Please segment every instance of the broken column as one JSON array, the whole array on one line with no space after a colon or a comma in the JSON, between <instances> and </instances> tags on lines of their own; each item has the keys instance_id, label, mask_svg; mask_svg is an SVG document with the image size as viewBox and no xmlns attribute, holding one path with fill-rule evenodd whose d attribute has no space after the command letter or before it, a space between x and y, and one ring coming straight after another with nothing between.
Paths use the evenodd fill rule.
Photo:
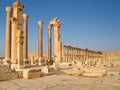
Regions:
<instances>
[{"instance_id":1,"label":"broken column","mask_svg":"<svg viewBox=\"0 0 120 90\"><path fill-rule=\"evenodd\" d=\"M43 57L43 30L42 32L43 26L43 22L41 21L38 22L39 27L38 36L38 55L39 65L41 65Z\"/></svg>"},{"instance_id":2,"label":"broken column","mask_svg":"<svg viewBox=\"0 0 120 90\"><path fill-rule=\"evenodd\" d=\"M10 63L11 57L11 23L10 19L12 15L12 8L10 7L6 7L6 13L7 11L6 20L6 41L5 54L5 63L4 61L5 64Z\"/></svg>"}]
</instances>

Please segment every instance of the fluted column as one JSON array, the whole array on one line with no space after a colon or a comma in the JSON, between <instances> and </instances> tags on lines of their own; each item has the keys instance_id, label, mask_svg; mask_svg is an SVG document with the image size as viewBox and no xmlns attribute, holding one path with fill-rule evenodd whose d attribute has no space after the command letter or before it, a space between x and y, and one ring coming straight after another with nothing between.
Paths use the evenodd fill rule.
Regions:
<instances>
[{"instance_id":1,"label":"fluted column","mask_svg":"<svg viewBox=\"0 0 120 90\"><path fill-rule=\"evenodd\" d=\"M51 38L52 34L51 29L52 31L52 25L49 25L48 28L48 61L51 65L53 63L52 58L52 41L51 43L52 39Z\"/></svg>"},{"instance_id":2,"label":"fluted column","mask_svg":"<svg viewBox=\"0 0 120 90\"><path fill-rule=\"evenodd\" d=\"M39 27L38 36L38 54L39 64L40 66L42 62L41 62L43 58L43 29L42 31L43 27L43 22L41 21L38 22Z\"/></svg>"},{"instance_id":3,"label":"fluted column","mask_svg":"<svg viewBox=\"0 0 120 90\"><path fill-rule=\"evenodd\" d=\"M12 15L12 8L10 7L6 7L6 14L7 12L6 19L6 40L5 53L5 64L10 63L11 57L11 23L10 19Z\"/></svg>"},{"instance_id":4,"label":"fluted column","mask_svg":"<svg viewBox=\"0 0 120 90\"><path fill-rule=\"evenodd\" d=\"M24 38L23 51L23 57L24 61L27 61L28 55L28 15L27 14L23 14L24 22Z\"/></svg>"}]
</instances>

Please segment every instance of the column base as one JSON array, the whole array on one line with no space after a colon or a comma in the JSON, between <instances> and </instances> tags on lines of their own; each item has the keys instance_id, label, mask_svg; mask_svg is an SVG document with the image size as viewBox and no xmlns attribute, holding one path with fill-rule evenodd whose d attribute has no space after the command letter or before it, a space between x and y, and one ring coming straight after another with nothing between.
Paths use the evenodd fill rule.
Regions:
<instances>
[{"instance_id":1,"label":"column base","mask_svg":"<svg viewBox=\"0 0 120 90\"><path fill-rule=\"evenodd\" d=\"M17 69L17 64L11 64L11 70L15 71L13 70Z\"/></svg>"},{"instance_id":2,"label":"column base","mask_svg":"<svg viewBox=\"0 0 120 90\"><path fill-rule=\"evenodd\" d=\"M16 69L14 70L20 72L24 70L23 68L19 69Z\"/></svg>"},{"instance_id":3,"label":"column base","mask_svg":"<svg viewBox=\"0 0 120 90\"><path fill-rule=\"evenodd\" d=\"M17 65L17 69L21 69L25 67L22 65Z\"/></svg>"},{"instance_id":4,"label":"column base","mask_svg":"<svg viewBox=\"0 0 120 90\"><path fill-rule=\"evenodd\" d=\"M28 59L24 59L24 62L23 67L30 67L31 65L30 61Z\"/></svg>"},{"instance_id":5,"label":"column base","mask_svg":"<svg viewBox=\"0 0 120 90\"><path fill-rule=\"evenodd\" d=\"M38 61L38 65L42 65L45 64L45 60L43 58L39 58Z\"/></svg>"},{"instance_id":6,"label":"column base","mask_svg":"<svg viewBox=\"0 0 120 90\"><path fill-rule=\"evenodd\" d=\"M11 63L10 60L10 59L5 58L3 61L4 65L9 65Z\"/></svg>"}]
</instances>

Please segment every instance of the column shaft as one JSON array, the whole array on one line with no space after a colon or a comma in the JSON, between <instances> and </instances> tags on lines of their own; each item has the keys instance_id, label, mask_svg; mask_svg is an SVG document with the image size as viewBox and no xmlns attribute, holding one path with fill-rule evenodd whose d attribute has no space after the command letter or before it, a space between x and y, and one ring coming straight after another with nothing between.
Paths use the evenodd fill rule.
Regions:
<instances>
[{"instance_id":1,"label":"column shaft","mask_svg":"<svg viewBox=\"0 0 120 90\"><path fill-rule=\"evenodd\" d=\"M23 67L23 31L19 30L17 32L17 57L18 63L17 68L20 69Z\"/></svg>"},{"instance_id":2,"label":"column shaft","mask_svg":"<svg viewBox=\"0 0 120 90\"><path fill-rule=\"evenodd\" d=\"M49 25L48 28L48 62L51 62L52 64L52 42L51 38L52 34L51 29L52 31L52 25Z\"/></svg>"},{"instance_id":3,"label":"column shaft","mask_svg":"<svg viewBox=\"0 0 120 90\"><path fill-rule=\"evenodd\" d=\"M10 62L11 58L11 23L10 19L12 15L12 8L8 7L6 7L6 13L7 11L6 20L6 40L5 53L5 63L6 63Z\"/></svg>"},{"instance_id":4,"label":"column shaft","mask_svg":"<svg viewBox=\"0 0 120 90\"><path fill-rule=\"evenodd\" d=\"M38 34L38 53L39 65L41 64L41 60L43 59L43 29L42 31L43 27L43 22L41 21L38 22L39 27Z\"/></svg>"},{"instance_id":5,"label":"column shaft","mask_svg":"<svg viewBox=\"0 0 120 90\"><path fill-rule=\"evenodd\" d=\"M27 14L23 14L24 22L24 38L23 51L23 57L24 61L26 61L28 57L28 15Z\"/></svg>"},{"instance_id":6,"label":"column shaft","mask_svg":"<svg viewBox=\"0 0 120 90\"><path fill-rule=\"evenodd\" d=\"M12 22L12 32L11 43L12 41L11 46L11 62L12 64L16 64L17 63L16 58L17 60L17 51L16 40L17 26L17 22L16 18L13 17L11 20Z\"/></svg>"}]
</instances>

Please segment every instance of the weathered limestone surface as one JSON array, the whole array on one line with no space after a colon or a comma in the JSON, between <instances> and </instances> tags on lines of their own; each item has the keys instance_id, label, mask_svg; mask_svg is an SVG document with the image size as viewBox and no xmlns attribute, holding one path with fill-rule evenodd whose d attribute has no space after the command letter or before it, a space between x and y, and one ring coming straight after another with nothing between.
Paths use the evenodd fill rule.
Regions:
<instances>
[{"instance_id":1,"label":"weathered limestone surface","mask_svg":"<svg viewBox=\"0 0 120 90\"><path fill-rule=\"evenodd\" d=\"M95 68L91 67L93 68L86 68L84 69L85 73L83 73L83 76L94 77L102 77L106 75L106 69L105 68L101 68L93 67Z\"/></svg>"},{"instance_id":2,"label":"weathered limestone surface","mask_svg":"<svg viewBox=\"0 0 120 90\"><path fill-rule=\"evenodd\" d=\"M17 31L17 20L14 16L11 20L12 24L12 33L11 42L12 40L11 47L11 63L13 64L17 64L17 41L16 43L17 38L16 37L17 33L16 29ZM15 66L14 68L16 68ZM12 69L13 69L13 68L12 67Z\"/></svg>"},{"instance_id":3,"label":"weathered limestone surface","mask_svg":"<svg viewBox=\"0 0 120 90\"><path fill-rule=\"evenodd\" d=\"M10 63L11 57L11 24L10 19L12 15L12 8L10 7L6 7L7 16L6 17L6 42L5 55L5 62L4 60L5 64Z\"/></svg>"},{"instance_id":4,"label":"weathered limestone surface","mask_svg":"<svg viewBox=\"0 0 120 90\"><path fill-rule=\"evenodd\" d=\"M107 71L107 75L112 76L116 76L120 75L120 71Z\"/></svg>"},{"instance_id":5,"label":"weathered limestone surface","mask_svg":"<svg viewBox=\"0 0 120 90\"><path fill-rule=\"evenodd\" d=\"M52 57L52 25L48 25L48 62L52 63L53 62Z\"/></svg>"},{"instance_id":6,"label":"weathered limestone surface","mask_svg":"<svg viewBox=\"0 0 120 90\"><path fill-rule=\"evenodd\" d=\"M44 66L42 69L42 73L44 74L48 74L50 72L48 68L48 66Z\"/></svg>"},{"instance_id":7,"label":"weathered limestone surface","mask_svg":"<svg viewBox=\"0 0 120 90\"><path fill-rule=\"evenodd\" d=\"M19 30L16 36L17 36L17 42L16 40L17 44L17 60L18 58L17 63L17 69L19 69L23 68L23 52L22 54L23 50L23 44L24 42L23 37L24 39L23 35L23 31Z\"/></svg>"},{"instance_id":8,"label":"weathered limestone surface","mask_svg":"<svg viewBox=\"0 0 120 90\"><path fill-rule=\"evenodd\" d=\"M27 61L28 57L28 17L30 17L26 14L23 14L24 22L24 38L23 42L24 40L23 47L23 57L24 61Z\"/></svg>"},{"instance_id":9,"label":"weathered limestone surface","mask_svg":"<svg viewBox=\"0 0 120 90\"><path fill-rule=\"evenodd\" d=\"M39 65L43 64L42 63L43 57L43 29L42 31L43 27L43 22L41 21L38 22L39 27L38 36L38 57Z\"/></svg>"},{"instance_id":10,"label":"weathered limestone surface","mask_svg":"<svg viewBox=\"0 0 120 90\"><path fill-rule=\"evenodd\" d=\"M5 65L8 64L12 63L11 64L11 69L13 70L23 68L23 59L27 60L25 59L29 58L27 57L28 53L28 16L27 14L23 14L23 12L24 4L21 3L17 1L13 3L13 7L12 8L10 7L6 7L7 16L6 19L6 40L5 55L5 59L4 63ZM24 18L24 26L23 28L22 21L23 21L22 18ZM23 30L24 27L24 32Z\"/></svg>"},{"instance_id":11,"label":"weathered limestone surface","mask_svg":"<svg viewBox=\"0 0 120 90\"><path fill-rule=\"evenodd\" d=\"M54 63L53 65L45 66L44 66L41 68L43 75L52 74L56 74L58 72L58 68L57 70L56 66L54 66Z\"/></svg>"},{"instance_id":12,"label":"weathered limestone surface","mask_svg":"<svg viewBox=\"0 0 120 90\"><path fill-rule=\"evenodd\" d=\"M99 72L87 72L83 73L83 76L90 77L103 77L105 75L103 73Z\"/></svg>"},{"instance_id":13,"label":"weathered limestone surface","mask_svg":"<svg viewBox=\"0 0 120 90\"><path fill-rule=\"evenodd\" d=\"M25 69L23 72L23 78L28 79L39 78L42 74L41 70L42 69L38 68L33 69L35 68L31 68L29 69Z\"/></svg>"},{"instance_id":14,"label":"weathered limestone surface","mask_svg":"<svg viewBox=\"0 0 120 90\"><path fill-rule=\"evenodd\" d=\"M72 64L68 62L63 62L61 63L60 64L60 65L65 66L71 66Z\"/></svg>"},{"instance_id":15,"label":"weathered limestone surface","mask_svg":"<svg viewBox=\"0 0 120 90\"><path fill-rule=\"evenodd\" d=\"M10 67L8 66L0 66L0 81L11 80L20 78L19 75L19 73L14 71L11 71Z\"/></svg>"},{"instance_id":16,"label":"weathered limestone surface","mask_svg":"<svg viewBox=\"0 0 120 90\"><path fill-rule=\"evenodd\" d=\"M62 50L61 45L62 47L61 43L62 44L60 41L60 36L61 38L60 31L60 20L57 18L53 18L55 19L51 20L49 25L48 26L48 56L51 57L50 55L51 49L52 48L51 45L51 34L52 26L54 26L54 59L56 64L58 65L60 63L60 59L63 57L61 56L62 54L61 55ZM48 59L50 59L49 57Z\"/></svg>"},{"instance_id":17,"label":"weathered limestone surface","mask_svg":"<svg viewBox=\"0 0 120 90\"><path fill-rule=\"evenodd\" d=\"M76 77L68 75L63 75L65 74L60 75L58 74L56 75L52 75L44 77L33 79L28 80L22 79L20 79L9 81L0 82L0 90L120 90L120 82L119 78L120 78L119 76L107 77L101 78L97 78L81 77Z\"/></svg>"},{"instance_id":18,"label":"weathered limestone surface","mask_svg":"<svg viewBox=\"0 0 120 90\"><path fill-rule=\"evenodd\" d=\"M79 70L75 70L69 69L67 70L61 70L61 72L62 72L69 75L76 76L82 76L84 72L85 71Z\"/></svg>"},{"instance_id":19,"label":"weathered limestone surface","mask_svg":"<svg viewBox=\"0 0 120 90\"><path fill-rule=\"evenodd\" d=\"M103 53L99 51L95 51L87 49L88 48L84 49L80 48L71 46L69 45L63 45L62 48L62 58L61 62L70 62L70 63L74 61L74 62L79 61L85 61L89 59L90 59L101 58L99 59L103 58Z\"/></svg>"}]
</instances>

